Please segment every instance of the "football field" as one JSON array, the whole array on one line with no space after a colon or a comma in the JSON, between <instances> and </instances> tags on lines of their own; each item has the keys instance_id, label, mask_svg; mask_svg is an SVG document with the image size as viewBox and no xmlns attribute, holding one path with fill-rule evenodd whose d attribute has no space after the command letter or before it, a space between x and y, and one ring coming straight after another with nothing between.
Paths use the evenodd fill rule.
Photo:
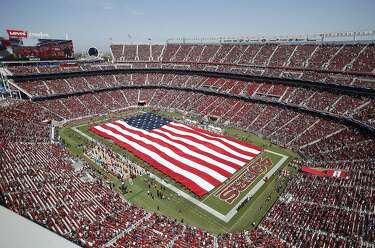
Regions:
<instances>
[{"instance_id":1,"label":"football field","mask_svg":"<svg viewBox=\"0 0 375 248\"><path fill-rule=\"evenodd\" d=\"M121 192L119 188L121 181L107 172L101 167L83 155L83 147L89 142L98 142L111 146L112 150L125 157L148 171L148 175L139 176L132 181L124 180L129 190L123 196L129 201L140 207L174 218L178 220L214 233L232 232L251 229L258 224L276 200L279 194L277 188L280 188L281 172L287 170L290 174L294 172L287 166L289 161L297 157L293 152L274 145L268 141L248 132L233 128L226 128L223 134L262 147L263 151L255 158L248 163L217 187L200 198L172 179L168 176L157 170L128 151L116 145L110 140L102 137L90 131L90 126L106 122L110 119L115 120L137 113L141 110L131 110L122 113L118 113L87 120L69 123L59 130L59 134L68 149L75 155L84 158L108 179L113 182L117 190ZM158 112L156 114L176 119L182 118L180 113ZM162 198L156 196L158 192L163 194Z\"/></svg>"}]
</instances>

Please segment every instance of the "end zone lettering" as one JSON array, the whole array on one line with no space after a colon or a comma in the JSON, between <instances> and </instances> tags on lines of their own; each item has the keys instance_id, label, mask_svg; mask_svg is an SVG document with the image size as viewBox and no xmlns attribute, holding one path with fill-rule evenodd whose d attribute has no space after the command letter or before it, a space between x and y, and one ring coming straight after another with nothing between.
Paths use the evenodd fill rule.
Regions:
<instances>
[{"instance_id":1,"label":"end zone lettering","mask_svg":"<svg viewBox=\"0 0 375 248\"><path fill-rule=\"evenodd\" d=\"M219 198L230 204L234 202L234 201L241 193L242 192L247 189L259 174L270 166L272 165L272 160L269 158L261 158L247 168L239 177L229 184L218 193Z\"/></svg>"}]
</instances>

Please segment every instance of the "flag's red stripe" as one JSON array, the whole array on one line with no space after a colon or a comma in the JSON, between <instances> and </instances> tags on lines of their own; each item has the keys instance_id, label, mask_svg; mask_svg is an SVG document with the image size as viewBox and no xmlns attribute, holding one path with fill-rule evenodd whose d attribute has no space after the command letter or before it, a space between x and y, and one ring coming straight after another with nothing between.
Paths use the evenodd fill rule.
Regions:
<instances>
[{"instance_id":1,"label":"flag's red stripe","mask_svg":"<svg viewBox=\"0 0 375 248\"><path fill-rule=\"evenodd\" d=\"M101 126L101 127L111 131L116 134L120 135L128 140L136 143L156 153L161 157L179 167L184 170L191 172L191 173L196 175L203 179L212 185L216 186L220 184L221 184L221 182L215 178L208 174L189 166L174 158L169 156L162 151L157 148L153 145L148 144L144 142L134 138L129 135L124 134L106 124L102 125Z\"/></svg>"},{"instance_id":2,"label":"flag's red stripe","mask_svg":"<svg viewBox=\"0 0 375 248\"><path fill-rule=\"evenodd\" d=\"M105 133L94 128L90 128L91 131L99 135L107 138L113 140L118 145L126 149L132 153L139 158L151 165L158 170L165 174L169 176L178 182L184 185L190 189L193 192L199 196L202 196L207 193L207 191L191 180L169 169L157 161L155 160L150 156L139 151L126 143L119 140L112 136Z\"/></svg>"},{"instance_id":3,"label":"flag's red stripe","mask_svg":"<svg viewBox=\"0 0 375 248\"><path fill-rule=\"evenodd\" d=\"M209 148L217 152L225 155L232 158L242 162L245 163L249 160L242 158L230 153L223 149L208 142L200 140L194 137L187 135L183 134L179 134L164 128L162 127L158 129L169 133L177 137L179 137L194 141L196 143L200 144Z\"/></svg>"},{"instance_id":4,"label":"flag's red stripe","mask_svg":"<svg viewBox=\"0 0 375 248\"><path fill-rule=\"evenodd\" d=\"M127 131L138 135L152 141L172 150L174 152L182 157L186 158L196 163L204 166L211 169L228 178L229 177L231 176L231 173L230 173L215 165L209 163L199 158L193 156L182 151L175 146L174 146L163 141L159 139L146 134L140 131L135 131L137 130L130 129L120 123L116 122L111 123L115 125L116 125L123 129Z\"/></svg>"},{"instance_id":5,"label":"flag's red stripe","mask_svg":"<svg viewBox=\"0 0 375 248\"><path fill-rule=\"evenodd\" d=\"M238 140L234 138L229 136L221 135L209 132L209 131L193 126L188 125L184 124L184 125L196 130L199 132L204 133L208 135L217 137L224 138L233 142L235 142L240 144L243 146L254 149L260 151L264 150L263 149L262 147L256 146L252 144L244 142L245 141Z\"/></svg>"},{"instance_id":6,"label":"flag's red stripe","mask_svg":"<svg viewBox=\"0 0 375 248\"><path fill-rule=\"evenodd\" d=\"M191 133L193 133L202 137L206 139L218 142L234 151L247 156L253 157L253 158L257 156L257 154L251 152L245 151L230 144L216 137L211 137L201 132L195 130L194 128L190 129L184 127L168 124L168 126L172 127L179 130Z\"/></svg>"},{"instance_id":7,"label":"flag's red stripe","mask_svg":"<svg viewBox=\"0 0 375 248\"><path fill-rule=\"evenodd\" d=\"M174 139L163 133L157 132L153 130L152 130L149 132L157 134L176 143L183 145L189 149L196 152L204 155L211 158L212 159L227 165L237 170L241 169L241 166L238 165L229 161L223 159L205 151L198 148L187 143L186 142L175 139Z\"/></svg>"}]
</instances>

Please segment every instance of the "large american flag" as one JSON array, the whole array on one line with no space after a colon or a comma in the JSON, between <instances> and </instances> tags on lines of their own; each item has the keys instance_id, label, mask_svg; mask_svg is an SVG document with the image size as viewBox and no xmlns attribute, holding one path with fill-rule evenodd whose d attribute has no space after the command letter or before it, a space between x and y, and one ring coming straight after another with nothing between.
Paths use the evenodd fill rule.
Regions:
<instances>
[{"instance_id":1,"label":"large american flag","mask_svg":"<svg viewBox=\"0 0 375 248\"><path fill-rule=\"evenodd\" d=\"M172 121L152 113L144 113L144 114L91 127L90 130L95 133L106 138L113 140L116 144L129 151L158 170L169 176L186 187L197 195L202 196L221 184L249 161L254 158L261 152L262 148L232 138L214 134L202 129Z\"/></svg>"}]
</instances>

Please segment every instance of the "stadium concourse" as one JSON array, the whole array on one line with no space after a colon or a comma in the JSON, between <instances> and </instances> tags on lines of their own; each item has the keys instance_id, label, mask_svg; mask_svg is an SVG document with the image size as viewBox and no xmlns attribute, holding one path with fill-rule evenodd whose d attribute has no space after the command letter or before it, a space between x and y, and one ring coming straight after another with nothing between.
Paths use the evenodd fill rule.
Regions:
<instances>
[{"instance_id":1,"label":"stadium concourse","mask_svg":"<svg viewBox=\"0 0 375 248\"><path fill-rule=\"evenodd\" d=\"M369 42L337 42L328 43L312 42L277 42L250 44L212 44L112 45L113 63L80 64L72 70L38 64L5 64L9 91L19 91L25 100L3 100L0 110L0 162L0 203L11 210L82 246L140 247L375 247L375 169L375 104L375 43ZM213 234L130 204L111 188L102 175L86 164L77 169L63 144L56 142L52 126L57 122L64 122L136 107L147 106L154 109L177 110L196 115L200 120L209 119L214 125L236 127L266 138L279 145L297 151L304 160L293 161L294 166L331 169L345 172L346 177L315 176L299 170L292 178L283 193L256 228L234 233Z\"/></svg>"}]
</instances>

